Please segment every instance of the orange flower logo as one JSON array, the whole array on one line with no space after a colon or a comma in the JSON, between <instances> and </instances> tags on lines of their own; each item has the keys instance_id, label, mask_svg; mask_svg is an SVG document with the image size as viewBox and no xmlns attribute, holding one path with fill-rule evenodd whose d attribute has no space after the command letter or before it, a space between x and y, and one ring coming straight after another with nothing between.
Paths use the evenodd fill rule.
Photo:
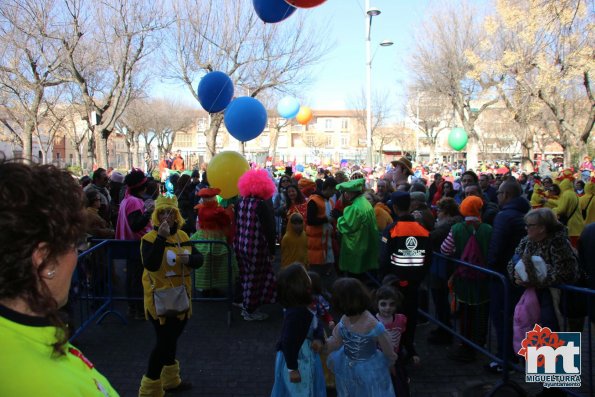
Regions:
<instances>
[{"instance_id":1,"label":"orange flower logo","mask_svg":"<svg viewBox=\"0 0 595 397\"><path fill-rule=\"evenodd\" d=\"M564 345L567 342L559 338L557 333L553 333L548 327L542 327L535 323L534 329L526 333L526 338L522 341L520 350L516 353L526 358L527 358L527 349L529 346L538 348L544 346L549 346L555 349ZM537 366L541 367L544 365L545 359L543 355L538 356ZM557 360L560 357L556 357Z\"/></svg>"}]
</instances>

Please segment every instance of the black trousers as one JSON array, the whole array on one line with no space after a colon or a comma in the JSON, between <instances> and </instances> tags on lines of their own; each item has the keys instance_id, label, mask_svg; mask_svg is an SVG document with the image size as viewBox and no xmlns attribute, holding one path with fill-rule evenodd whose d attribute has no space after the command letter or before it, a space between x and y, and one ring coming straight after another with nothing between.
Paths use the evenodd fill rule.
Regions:
<instances>
[{"instance_id":1,"label":"black trousers","mask_svg":"<svg viewBox=\"0 0 595 397\"><path fill-rule=\"evenodd\" d=\"M187 319L180 320L176 317L171 317L166 319L162 326L158 320L150 319L156 334L156 342L149 359L148 369L146 375L150 379L155 380L160 378L162 367L175 364L175 360L177 344L178 339L187 323Z\"/></svg>"},{"instance_id":2,"label":"black trousers","mask_svg":"<svg viewBox=\"0 0 595 397\"><path fill-rule=\"evenodd\" d=\"M402 344L405 348L409 357L417 354L414 345L415 334L417 323L418 314L417 312L419 305L419 282L410 282L405 286L399 286L398 289L403 295L403 313L407 318L407 325L406 330L402 337Z\"/></svg>"}]
</instances>

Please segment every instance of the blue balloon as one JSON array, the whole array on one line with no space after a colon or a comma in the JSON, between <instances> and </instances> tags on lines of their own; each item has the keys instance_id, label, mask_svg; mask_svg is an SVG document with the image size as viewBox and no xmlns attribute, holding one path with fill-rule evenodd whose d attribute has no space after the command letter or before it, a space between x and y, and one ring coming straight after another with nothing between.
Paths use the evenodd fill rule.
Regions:
<instances>
[{"instance_id":1,"label":"blue balloon","mask_svg":"<svg viewBox=\"0 0 595 397\"><path fill-rule=\"evenodd\" d=\"M268 23L276 23L284 20L290 16L295 12L296 8L290 5L283 0L253 0L253 5L256 13L263 22Z\"/></svg>"},{"instance_id":2,"label":"blue balloon","mask_svg":"<svg viewBox=\"0 0 595 397\"><path fill-rule=\"evenodd\" d=\"M277 110L280 116L286 119L290 119L296 116L299 111L300 107L299 102L294 98L290 96L286 96L278 103Z\"/></svg>"},{"instance_id":3,"label":"blue balloon","mask_svg":"<svg viewBox=\"0 0 595 397\"><path fill-rule=\"evenodd\" d=\"M214 71L206 74L200 81L197 92L201 106L209 113L216 113L225 109L229 104L233 98L234 90L233 83L229 76L222 72L218 71Z\"/></svg>"},{"instance_id":4,"label":"blue balloon","mask_svg":"<svg viewBox=\"0 0 595 397\"><path fill-rule=\"evenodd\" d=\"M226 128L231 135L238 140L244 142L254 139L262 133L267 123L267 113L265 107L255 98L245 96L234 99L227 108L224 115L224 121Z\"/></svg>"}]
</instances>

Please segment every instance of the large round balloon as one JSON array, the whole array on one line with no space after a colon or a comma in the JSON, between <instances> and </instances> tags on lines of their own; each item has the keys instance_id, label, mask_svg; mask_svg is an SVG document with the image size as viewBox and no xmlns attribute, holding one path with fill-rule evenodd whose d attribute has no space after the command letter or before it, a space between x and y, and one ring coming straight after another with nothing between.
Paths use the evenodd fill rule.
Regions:
<instances>
[{"instance_id":1,"label":"large round balloon","mask_svg":"<svg viewBox=\"0 0 595 397\"><path fill-rule=\"evenodd\" d=\"M312 118L313 117L312 110L308 107L302 106L304 107L300 107L298 114L296 115L296 119L299 123L303 125L307 125Z\"/></svg>"},{"instance_id":2,"label":"large round balloon","mask_svg":"<svg viewBox=\"0 0 595 397\"><path fill-rule=\"evenodd\" d=\"M466 132L463 128L457 127L451 130L448 137L448 142L452 149L459 151L463 149L466 145L468 141L468 136Z\"/></svg>"},{"instance_id":3,"label":"large round balloon","mask_svg":"<svg viewBox=\"0 0 595 397\"><path fill-rule=\"evenodd\" d=\"M232 100L234 92L233 82L225 73L218 71L214 71L206 74L200 81L197 92L201 106L209 113L216 113L225 109Z\"/></svg>"},{"instance_id":4,"label":"large round balloon","mask_svg":"<svg viewBox=\"0 0 595 397\"><path fill-rule=\"evenodd\" d=\"M208 165L207 174L210 186L221 189L220 196L226 199L239 195L237 184L239 179L245 172L249 170L249 165L245 158L239 153L232 151L225 151L218 154L212 158Z\"/></svg>"},{"instance_id":5,"label":"large round balloon","mask_svg":"<svg viewBox=\"0 0 595 397\"><path fill-rule=\"evenodd\" d=\"M253 5L256 13L263 22L268 23L276 23L284 20L290 16L295 12L296 8L292 6L283 0L253 0Z\"/></svg>"},{"instance_id":6,"label":"large round balloon","mask_svg":"<svg viewBox=\"0 0 595 397\"><path fill-rule=\"evenodd\" d=\"M326 1L327 0L285 0L287 3L299 8L311 8L320 5Z\"/></svg>"},{"instance_id":7,"label":"large round balloon","mask_svg":"<svg viewBox=\"0 0 595 397\"><path fill-rule=\"evenodd\" d=\"M257 99L250 97L239 97L232 101L225 111L224 120L225 125L229 133L238 140L244 142L251 140L259 136L266 126L267 120L267 113L265 108Z\"/></svg>"},{"instance_id":8,"label":"large round balloon","mask_svg":"<svg viewBox=\"0 0 595 397\"><path fill-rule=\"evenodd\" d=\"M298 100L291 96L287 96L280 100L277 106L277 110L280 116L286 119L290 119L294 117L299 113L300 107Z\"/></svg>"}]
</instances>

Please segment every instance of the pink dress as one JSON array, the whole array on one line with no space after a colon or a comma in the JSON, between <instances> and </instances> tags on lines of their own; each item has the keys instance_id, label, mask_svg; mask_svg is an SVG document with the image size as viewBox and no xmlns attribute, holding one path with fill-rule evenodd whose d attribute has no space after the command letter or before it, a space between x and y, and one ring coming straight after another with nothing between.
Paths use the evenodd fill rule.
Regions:
<instances>
[{"instance_id":1,"label":"pink dress","mask_svg":"<svg viewBox=\"0 0 595 397\"><path fill-rule=\"evenodd\" d=\"M120 205L115 233L115 238L121 240L141 240L142 237L151 230L151 224L149 221L146 227L137 232L132 231L128 223L128 215L133 212L140 210L143 214L145 211L145 206L143 200L132 195L127 192Z\"/></svg>"},{"instance_id":2,"label":"pink dress","mask_svg":"<svg viewBox=\"0 0 595 397\"><path fill-rule=\"evenodd\" d=\"M400 346L400 342L402 334L406 331L407 318L404 314L396 314L392 316L392 321L385 321L377 314L376 317L384 326L386 330L390 337L394 350L394 352L398 354Z\"/></svg>"}]
</instances>

